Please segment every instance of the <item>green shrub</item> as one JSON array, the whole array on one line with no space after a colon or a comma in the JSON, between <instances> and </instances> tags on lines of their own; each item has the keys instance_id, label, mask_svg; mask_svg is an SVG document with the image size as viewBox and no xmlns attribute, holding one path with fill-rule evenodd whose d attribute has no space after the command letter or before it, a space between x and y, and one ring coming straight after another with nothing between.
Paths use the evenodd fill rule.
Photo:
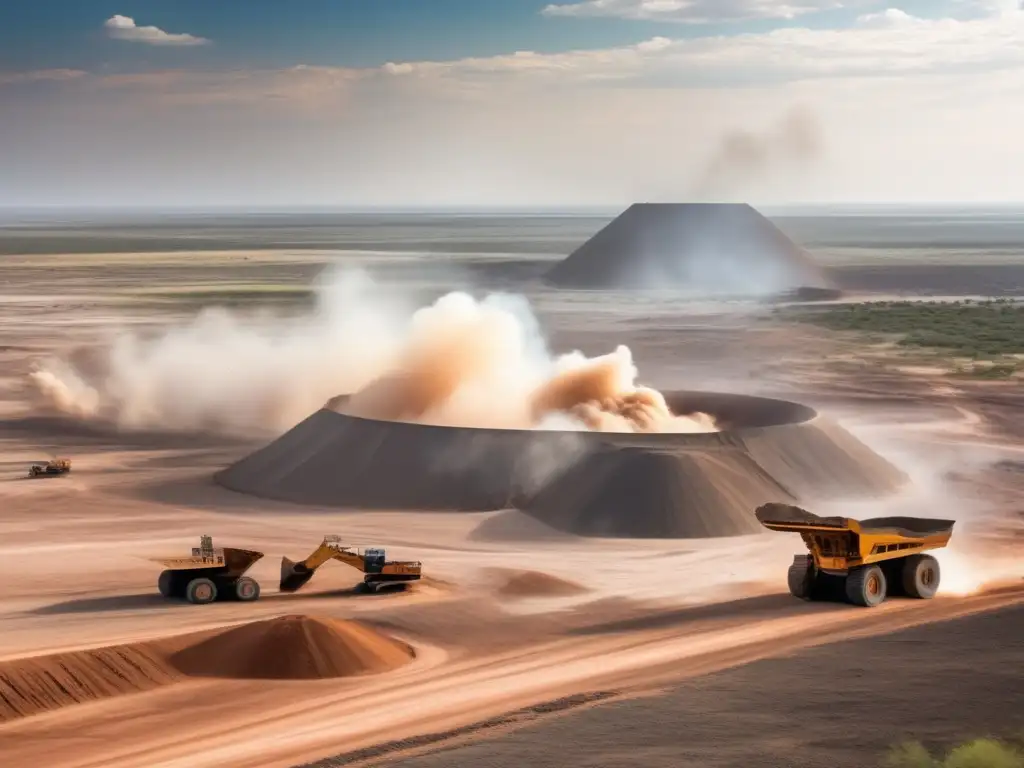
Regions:
<instances>
[{"instance_id":1,"label":"green shrub","mask_svg":"<svg viewBox=\"0 0 1024 768\"><path fill-rule=\"evenodd\" d=\"M993 361L1001 364L996 370L985 372L980 371L976 374L999 379L1011 375L1020 368L1020 361L1008 357L1024 353L1024 303L1001 300L975 302L967 300L962 302L872 302L817 308L802 307L783 310L778 317L842 332L856 333L866 340L881 335L905 349L930 350L941 355Z\"/></svg>"},{"instance_id":2,"label":"green shrub","mask_svg":"<svg viewBox=\"0 0 1024 768\"><path fill-rule=\"evenodd\" d=\"M983 738L955 747L942 759L933 758L926 748L919 743L913 742L902 744L891 749L886 757L884 764L885 768L1024 768L1024 751L1009 743L992 739Z\"/></svg>"}]
</instances>

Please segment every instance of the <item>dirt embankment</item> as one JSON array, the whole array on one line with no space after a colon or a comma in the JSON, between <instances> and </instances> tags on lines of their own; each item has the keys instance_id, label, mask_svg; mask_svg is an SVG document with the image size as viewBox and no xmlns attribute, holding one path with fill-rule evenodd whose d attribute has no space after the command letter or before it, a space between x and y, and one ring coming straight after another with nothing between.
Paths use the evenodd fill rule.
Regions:
<instances>
[{"instance_id":1,"label":"dirt embankment","mask_svg":"<svg viewBox=\"0 0 1024 768\"><path fill-rule=\"evenodd\" d=\"M18 718L67 706L124 694L149 690L176 682L184 677L167 663L166 655L154 647L140 644L110 647L10 661L0 664L0 723Z\"/></svg>"},{"instance_id":2,"label":"dirt embankment","mask_svg":"<svg viewBox=\"0 0 1024 768\"><path fill-rule=\"evenodd\" d=\"M0 723L75 704L150 690L195 677L216 677L240 679L322 679L380 673L395 669L415 658L413 648L357 623L295 615L254 622L221 630L208 631L162 640L12 660L0 664Z\"/></svg>"}]
</instances>

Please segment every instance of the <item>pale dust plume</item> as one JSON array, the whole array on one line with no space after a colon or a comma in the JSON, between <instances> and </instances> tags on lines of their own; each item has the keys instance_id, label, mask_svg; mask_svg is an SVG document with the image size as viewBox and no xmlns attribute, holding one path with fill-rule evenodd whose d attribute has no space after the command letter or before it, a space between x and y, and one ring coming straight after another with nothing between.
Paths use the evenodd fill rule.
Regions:
<instances>
[{"instance_id":1,"label":"pale dust plume","mask_svg":"<svg viewBox=\"0 0 1024 768\"><path fill-rule=\"evenodd\" d=\"M703 413L677 415L672 413L663 395L655 389L634 385L637 373L628 347L620 346L612 354L589 360L569 357L569 367L548 380L532 394L530 404L533 421L540 422L551 413L565 414L581 423L589 430L611 432L706 432L717 431L713 417Z\"/></svg>"},{"instance_id":2,"label":"pale dust plume","mask_svg":"<svg viewBox=\"0 0 1024 768\"><path fill-rule=\"evenodd\" d=\"M1016 553L994 551L992 537L975 537L962 535L958 538L955 534L948 547L930 553L938 560L941 571L939 594L954 596L969 596L983 593L989 589L1020 585L1024 575L1024 570Z\"/></svg>"},{"instance_id":3,"label":"pale dust plume","mask_svg":"<svg viewBox=\"0 0 1024 768\"><path fill-rule=\"evenodd\" d=\"M749 182L757 181L776 170L790 171L807 165L821 155L823 145L822 130L815 114L805 108L794 108L789 111L778 124L768 131L760 133L739 130L730 132L723 136L716 150L700 175L694 189L694 196L700 198L726 194L737 190Z\"/></svg>"},{"instance_id":4,"label":"pale dust plume","mask_svg":"<svg viewBox=\"0 0 1024 768\"><path fill-rule=\"evenodd\" d=\"M84 382L70 366L59 360L53 360L46 366L33 371L28 376L41 396L59 411L79 419L90 419L98 416L100 404L98 391Z\"/></svg>"},{"instance_id":5,"label":"pale dust plume","mask_svg":"<svg viewBox=\"0 0 1024 768\"><path fill-rule=\"evenodd\" d=\"M340 393L354 393L346 407L351 414L367 417L456 426L617 431L715 431L713 419L702 414L673 415L659 392L636 385L637 371L628 348L621 346L609 355L590 359L578 352L553 357L527 301L519 296L492 294L479 301L462 292L449 293L428 306L410 312L408 303L385 292L361 271L328 271L318 285L314 310L298 317L253 316L221 310L205 311L189 323L168 329L148 341L125 331L104 352L102 370L89 375L60 360L43 362L30 378L45 406L75 418L108 422L122 429L202 431L230 434L271 434L284 432Z\"/></svg>"},{"instance_id":6,"label":"pale dust plume","mask_svg":"<svg viewBox=\"0 0 1024 768\"><path fill-rule=\"evenodd\" d=\"M526 330L536 325L531 314L526 322L521 319L530 309L516 297L491 295L479 303L464 293L451 293L414 315L407 341L394 366L350 398L345 411L366 418L412 421L453 426L519 429L560 429L617 432L715 432L714 420L704 414L674 416L659 391L634 384L638 374L628 347L620 346L612 354L590 359L577 352L552 359L539 338L531 340Z\"/></svg>"}]
</instances>

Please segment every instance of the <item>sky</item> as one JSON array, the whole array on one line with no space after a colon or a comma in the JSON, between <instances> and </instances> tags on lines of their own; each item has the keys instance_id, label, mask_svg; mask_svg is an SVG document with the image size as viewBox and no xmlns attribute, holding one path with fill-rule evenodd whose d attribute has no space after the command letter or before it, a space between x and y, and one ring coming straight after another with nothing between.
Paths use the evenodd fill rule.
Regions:
<instances>
[{"instance_id":1,"label":"sky","mask_svg":"<svg viewBox=\"0 0 1024 768\"><path fill-rule=\"evenodd\" d=\"M293 0L249 0L234 3L191 0L10 0L0 4L0 205L303 206L534 206L624 205L636 201L743 200L762 204L824 202L1024 202L1024 15L1019 0Z\"/></svg>"}]
</instances>

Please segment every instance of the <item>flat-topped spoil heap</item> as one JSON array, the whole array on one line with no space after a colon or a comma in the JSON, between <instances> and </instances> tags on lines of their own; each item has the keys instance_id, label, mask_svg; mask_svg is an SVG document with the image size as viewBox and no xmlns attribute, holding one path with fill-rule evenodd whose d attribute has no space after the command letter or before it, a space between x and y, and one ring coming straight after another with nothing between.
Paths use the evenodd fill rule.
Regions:
<instances>
[{"instance_id":1,"label":"flat-topped spoil heap","mask_svg":"<svg viewBox=\"0 0 1024 768\"><path fill-rule=\"evenodd\" d=\"M488 511L516 507L551 527L571 534L592 536L689 538L740 535L760 529L748 510L768 501L786 502L827 496L872 497L891 493L906 481L906 475L845 430L802 404L768 398L709 392L673 392L665 395L674 413L707 413L715 419L720 431L691 433L636 433L458 428L360 418L340 412L342 401L320 410L278 439L216 475L218 483L237 491L293 503L349 508L451 511Z\"/></svg>"},{"instance_id":2,"label":"flat-topped spoil heap","mask_svg":"<svg viewBox=\"0 0 1024 768\"><path fill-rule=\"evenodd\" d=\"M559 288L603 290L675 290L707 296L763 296L792 293L809 289L828 292L834 288L812 256L748 204L687 203L671 204L636 203L630 207L543 276L546 283Z\"/></svg>"}]
</instances>

